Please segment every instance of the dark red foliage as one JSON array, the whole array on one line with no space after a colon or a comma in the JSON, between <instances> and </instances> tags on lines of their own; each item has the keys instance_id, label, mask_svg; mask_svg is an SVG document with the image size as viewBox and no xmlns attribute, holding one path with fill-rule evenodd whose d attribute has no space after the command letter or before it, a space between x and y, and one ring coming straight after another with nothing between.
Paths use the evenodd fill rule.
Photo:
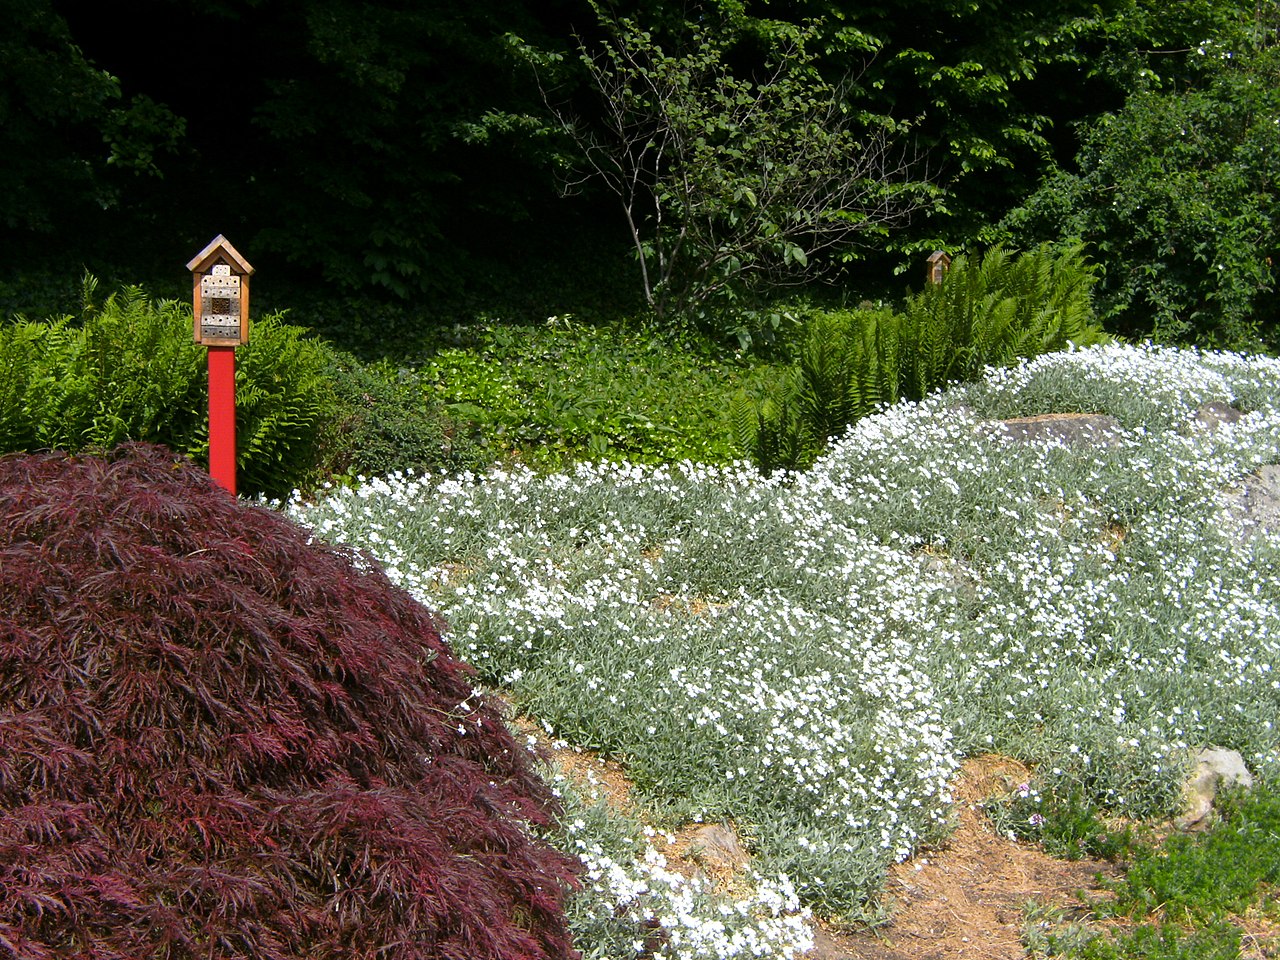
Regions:
<instances>
[{"instance_id":1,"label":"dark red foliage","mask_svg":"<svg viewBox=\"0 0 1280 960\"><path fill-rule=\"evenodd\" d=\"M160 448L134 445L103 459L49 455L0 457L0 957L147 960L151 958L449 958L551 958L572 956L561 901L575 879L574 862L533 839L528 825L548 822L551 796L493 710L472 695L469 670L452 656L429 613L360 556L309 543L305 533L270 510L241 505L188 464Z\"/></svg>"}]
</instances>

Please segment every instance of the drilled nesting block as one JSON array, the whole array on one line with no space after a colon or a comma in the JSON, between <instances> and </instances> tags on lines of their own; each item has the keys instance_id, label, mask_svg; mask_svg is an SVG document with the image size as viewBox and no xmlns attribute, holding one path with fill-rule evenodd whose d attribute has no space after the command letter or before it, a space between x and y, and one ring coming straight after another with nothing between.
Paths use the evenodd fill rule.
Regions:
<instances>
[{"instance_id":1,"label":"drilled nesting block","mask_svg":"<svg viewBox=\"0 0 1280 960\"><path fill-rule=\"evenodd\" d=\"M213 346L237 346L246 342L248 336L249 310L249 278L254 269L223 236L219 236L187 264L194 276L194 335L197 343Z\"/></svg>"},{"instance_id":2,"label":"drilled nesting block","mask_svg":"<svg viewBox=\"0 0 1280 960\"><path fill-rule=\"evenodd\" d=\"M227 340L239 343L241 328L240 309L241 283L239 278L232 275L227 264L213 265L212 272L201 279L201 339L207 342L211 340Z\"/></svg>"}]
</instances>

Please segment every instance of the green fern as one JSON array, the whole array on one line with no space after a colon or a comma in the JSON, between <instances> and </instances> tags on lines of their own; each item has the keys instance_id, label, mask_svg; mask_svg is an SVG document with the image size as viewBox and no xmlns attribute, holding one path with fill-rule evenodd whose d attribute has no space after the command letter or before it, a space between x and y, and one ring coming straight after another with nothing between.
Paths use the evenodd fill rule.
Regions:
<instances>
[{"instance_id":1,"label":"green fern","mask_svg":"<svg viewBox=\"0 0 1280 960\"><path fill-rule=\"evenodd\" d=\"M296 486L312 481L328 418L335 403L327 372L330 357L322 344L305 338L303 329L284 323L281 315L273 313L256 321L250 342L238 351L237 388L237 434L239 467L245 485L273 496L283 496Z\"/></svg>"},{"instance_id":2,"label":"green fern","mask_svg":"<svg viewBox=\"0 0 1280 960\"><path fill-rule=\"evenodd\" d=\"M799 384L794 396L797 414L813 438L824 444L839 433L863 412L862 392L863 378L858 376L858 368L863 366L861 354L864 341L858 334L856 320L846 313L818 314L808 326L799 359Z\"/></svg>"},{"instance_id":3,"label":"green fern","mask_svg":"<svg viewBox=\"0 0 1280 960\"><path fill-rule=\"evenodd\" d=\"M951 381L976 379L986 366L1001 366L1074 344L1083 345L1099 342L1103 335L1093 322L1091 291L1097 276L1079 244L1062 248L1046 244L1019 255L995 246L976 262L958 256L941 284L933 285L907 300L904 312L904 375L900 389L903 396L917 400Z\"/></svg>"},{"instance_id":4,"label":"green fern","mask_svg":"<svg viewBox=\"0 0 1280 960\"><path fill-rule=\"evenodd\" d=\"M1094 322L1090 296L1096 276L1080 245L1058 248L1046 244L1019 255L996 246L976 261L958 256L944 280L907 299L903 313L879 309L816 313L807 322L795 370L767 397L735 413L739 444L761 469L807 466L846 426L882 405L902 399L918 400L951 382L978 378L986 366L1001 366L1074 344L1087 345L1105 338Z\"/></svg>"},{"instance_id":5,"label":"green fern","mask_svg":"<svg viewBox=\"0 0 1280 960\"><path fill-rule=\"evenodd\" d=\"M879 405L897 398L896 376L899 366L900 329L892 311L871 309L813 314L806 323L796 368L776 384L772 392L752 404L742 399L734 414L739 445L762 470L803 468L811 464L827 445L849 425Z\"/></svg>"},{"instance_id":6,"label":"green fern","mask_svg":"<svg viewBox=\"0 0 1280 960\"><path fill-rule=\"evenodd\" d=\"M35 443L34 423L29 409L38 394L38 375L46 327L20 320L9 324L0 325L0 450L26 449Z\"/></svg>"},{"instance_id":7,"label":"green fern","mask_svg":"<svg viewBox=\"0 0 1280 960\"><path fill-rule=\"evenodd\" d=\"M761 399L739 389L731 402L730 415L735 445L759 465L759 460L754 449L759 434L758 409Z\"/></svg>"},{"instance_id":8,"label":"green fern","mask_svg":"<svg viewBox=\"0 0 1280 960\"><path fill-rule=\"evenodd\" d=\"M735 399L732 411L736 440L739 446L761 471L768 473L781 469L795 469L809 465L821 451L823 444L800 414L798 399L800 380L796 371L784 375L764 396L753 396L740 392Z\"/></svg>"},{"instance_id":9,"label":"green fern","mask_svg":"<svg viewBox=\"0 0 1280 960\"><path fill-rule=\"evenodd\" d=\"M199 460L208 457L206 351L193 342L190 306L169 301L152 301L140 287L126 287L98 302L94 277L86 276L81 314L38 323L19 318L0 326L0 452L45 449L106 449L127 440L161 443ZM314 478L320 436L334 419L332 392L324 373L329 356L322 344L305 340L302 329L284 324L278 315L258 319L249 345L237 351L237 435L241 490L281 495Z\"/></svg>"}]
</instances>

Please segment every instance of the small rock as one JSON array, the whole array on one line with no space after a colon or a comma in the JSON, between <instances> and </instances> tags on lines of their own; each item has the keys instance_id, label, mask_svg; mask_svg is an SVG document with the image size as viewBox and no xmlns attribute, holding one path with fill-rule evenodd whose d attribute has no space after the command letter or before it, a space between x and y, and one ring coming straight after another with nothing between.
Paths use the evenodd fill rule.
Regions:
<instances>
[{"instance_id":1,"label":"small rock","mask_svg":"<svg viewBox=\"0 0 1280 960\"><path fill-rule=\"evenodd\" d=\"M806 960L853 960L852 956L833 937L820 927L813 927L814 945L812 949L803 955Z\"/></svg>"},{"instance_id":2,"label":"small rock","mask_svg":"<svg viewBox=\"0 0 1280 960\"><path fill-rule=\"evenodd\" d=\"M1212 812L1214 800L1222 787L1236 785L1249 789L1253 784L1253 778L1246 766L1241 755L1236 751L1217 747L1202 749L1196 756L1196 768L1184 788L1185 811L1175 820L1175 826L1187 830L1199 830L1208 826Z\"/></svg>"},{"instance_id":3,"label":"small rock","mask_svg":"<svg viewBox=\"0 0 1280 960\"><path fill-rule=\"evenodd\" d=\"M1118 443L1124 432L1120 422L1110 415L1098 414L1048 414L1000 421L1000 429L1012 441L1059 442L1068 446L1111 447Z\"/></svg>"},{"instance_id":4,"label":"small rock","mask_svg":"<svg viewBox=\"0 0 1280 960\"><path fill-rule=\"evenodd\" d=\"M1195 427L1211 432L1216 430L1223 425L1236 423L1244 416L1243 412L1225 402L1213 401L1202 405L1197 409L1192 422Z\"/></svg>"},{"instance_id":5,"label":"small rock","mask_svg":"<svg viewBox=\"0 0 1280 960\"><path fill-rule=\"evenodd\" d=\"M690 839L690 852L705 865L712 868L723 868L736 871L747 865L749 858L734 830L725 824L709 824L696 830Z\"/></svg>"}]
</instances>

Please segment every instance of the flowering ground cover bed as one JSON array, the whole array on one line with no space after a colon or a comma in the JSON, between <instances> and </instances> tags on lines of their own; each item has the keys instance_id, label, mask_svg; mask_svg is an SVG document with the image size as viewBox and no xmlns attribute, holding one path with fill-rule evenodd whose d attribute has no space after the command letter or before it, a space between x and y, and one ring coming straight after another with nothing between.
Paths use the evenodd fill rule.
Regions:
<instances>
[{"instance_id":1,"label":"flowering ground cover bed","mask_svg":"<svg viewBox=\"0 0 1280 960\"><path fill-rule=\"evenodd\" d=\"M898 405L860 422L805 474L762 477L746 467L583 465L564 475L500 469L482 476L383 477L285 508L321 536L369 549L395 580L444 617L454 649L548 732L620 762L632 781L635 802L659 831L699 822L732 821L751 852L755 893L719 902L667 872L646 841L605 808L571 802L563 842L586 861L588 887L574 920L601 956L788 956L810 945L801 907L840 920L873 914L890 866L945 834L952 809L951 783L965 758L994 753L1026 763L1042 796L1070 795L1113 815L1139 819L1172 816L1193 751L1208 743L1237 749L1264 782L1280 771L1280 576L1280 537L1242 512L1238 493L1257 471L1280 460L1280 362L1227 354L1110 346L1042 357L914 404ZM1095 443L1012 437L999 421L1063 413L1106 414L1118 425ZM1245 413L1239 420L1206 428L1195 413L1211 402Z\"/></svg>"}]
</instances>

